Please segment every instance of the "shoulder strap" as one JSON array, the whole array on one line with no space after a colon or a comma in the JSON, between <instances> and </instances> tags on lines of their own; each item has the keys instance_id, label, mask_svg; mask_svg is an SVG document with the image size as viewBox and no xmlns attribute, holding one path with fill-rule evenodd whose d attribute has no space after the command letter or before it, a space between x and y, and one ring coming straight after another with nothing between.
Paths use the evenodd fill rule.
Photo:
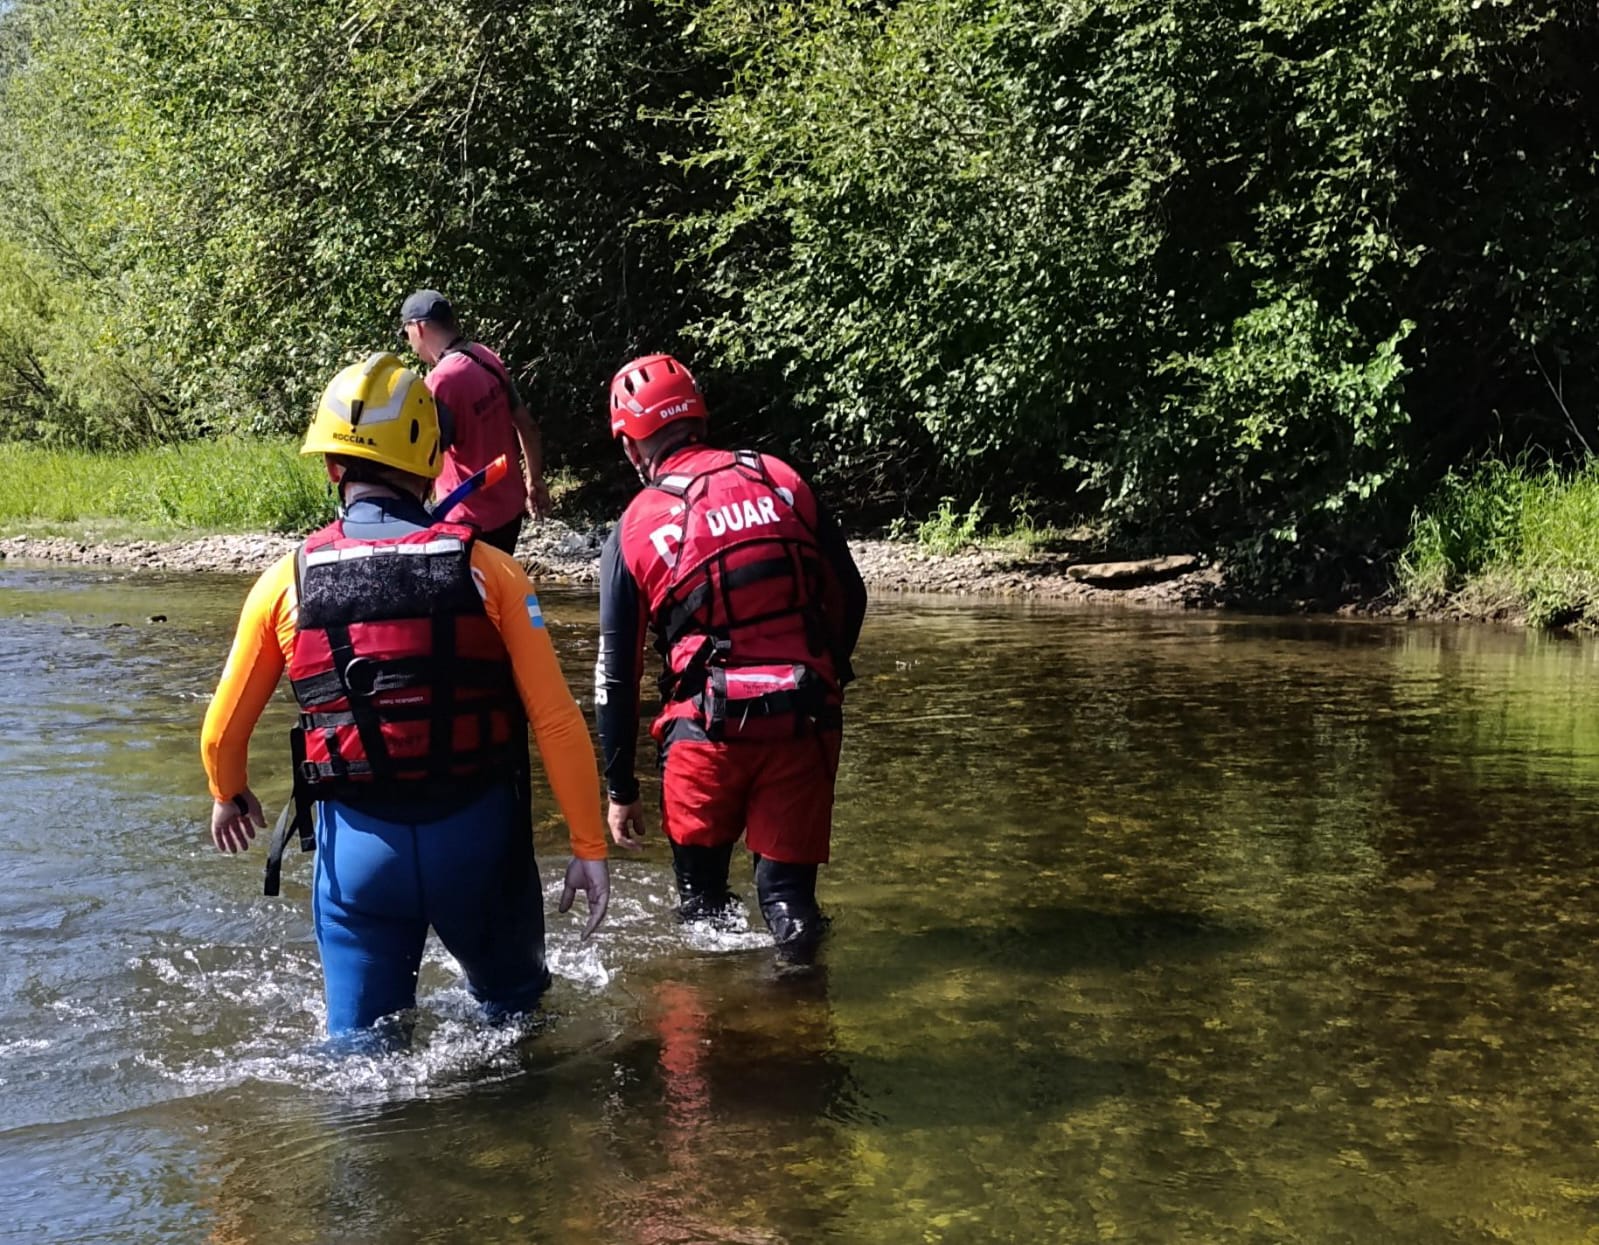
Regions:
<instances>
[{"instance_id":1,"label":"shoulder strap","mask_svg":"<svg viewBox=\"0 0 1599 1245\"><path fill-rule=\"evenodd\" d=\"M685 497L691 485L701 477L696 476L668 475L651 481L647 487L663 492L669 495L680 499Z\"/></svg>"},{"instance_id":2,"label":"shoulder strap","mask_svg":"<svg viewBox=\"0 0 1599 1245\"><path fill-rule=\"evenodd\" d=\"M732 461L708 468L693 474L671 473L658 477L650 482L647 486L681 499L697 484L723 472L740 467L759 473L763 479L765 474L758 454L745 450L735 451Z\"/></svg>"},{"instance_id":3,"label":"shoulder strap","mask_svg":"<svg viewBox=\"0 0 1599 1245\"><path fill-rule=\"evenodd\" d=\"M309 545L330 534L335 540L343 536L341 520L337 519L307 536L296 549L294 567L294 586L295 602L297 607L303 592L305 572L308 564ZM299 612L296 608L296 620ZM298 631L298 620L295 627Z\"/></svg>"},{"instance_id":4,"label":"shoulder strap","mask_svg":"<svg viewBox=\"0 0 1599 1245\"><path fill-rule=\"evenodd\" d=\"M468 524L463 524L452 520L440 519L430 524L428 531L432 538L453 538L460 541L469 558L470 550L478 535L477 529Z\"/></svg>"},{"instance_id":5,"label":"shoulder strap","mask_svg":"<svg viewBox=\"0 0 1599 1245\"><path fill-rule=\"evenodd\" d=\"M444 353L445 357L454 354L462 355L493 376L505 394L508 404L512 404L512 387L508 374L477 355L471 348L471 342L463 345L449 347Z\"/></svg>"},{"instance_id":6,"label":"shoulder strap","mask_svg":"<svg viewBox=\"0 0 1599 1245\"><path fill-rule=\"evenodd\" d=\"M735 452L735 463L740 467L751 472L784 503L795 518L819 547L821 539L814 525L804 516L797 503L797 498L791 489L778 484L766 467L761 454L746 448Z\"/></svg>"}]
</instances>

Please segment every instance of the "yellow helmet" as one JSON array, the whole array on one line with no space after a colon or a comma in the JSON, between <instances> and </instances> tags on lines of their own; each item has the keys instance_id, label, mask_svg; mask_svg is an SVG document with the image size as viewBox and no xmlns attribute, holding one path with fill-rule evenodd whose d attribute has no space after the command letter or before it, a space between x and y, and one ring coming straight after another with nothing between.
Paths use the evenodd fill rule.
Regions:
<instances>
[{"instance_id":1,"label":"yellow helmet","mask_svg":"<svg viewBox=\"0 0 1599 1245\"><path fill-rule=\"evenodd\" d=\"M379 352L340 371L324 391L301 451L305 454L336 454L373 461L426 479L436 478L441 470L440 433L436 401L421 379L391 353Z\"/></svg>"}]
</instances>

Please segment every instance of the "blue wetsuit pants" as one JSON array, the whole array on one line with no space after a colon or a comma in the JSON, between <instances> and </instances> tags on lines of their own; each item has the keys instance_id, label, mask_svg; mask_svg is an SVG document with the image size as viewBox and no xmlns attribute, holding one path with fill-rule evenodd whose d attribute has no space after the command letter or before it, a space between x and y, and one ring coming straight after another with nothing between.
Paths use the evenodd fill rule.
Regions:
<instances>
[{"instance_id":1,"label":"blue wetsuit pants","mask_svg":"<svg viewBox=\"0 0 1599 1245\"><path fill-rule=\"evenodd\" d=\"M519 815L511 783L494 786L466 806L431 820L407 823L381 818L337 801L319 801L313 914L325 979L328 1030L331 1036L369 1026L383 1016L414 1006L417 977L430 924L463 969L471 994L497 1015L533 1008L551 980L545 962L543 896L524 816Z\"/></svg>"}]
</instances>

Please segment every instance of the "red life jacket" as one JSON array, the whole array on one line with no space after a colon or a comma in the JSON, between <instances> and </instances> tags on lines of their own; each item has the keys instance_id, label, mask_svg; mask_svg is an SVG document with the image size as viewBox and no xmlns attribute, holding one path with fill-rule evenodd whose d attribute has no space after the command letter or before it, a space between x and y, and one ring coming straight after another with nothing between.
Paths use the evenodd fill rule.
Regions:
<instances>
[{"instance_id":1,"label":"red life jacket","mask_svg":"<svg viewBox=\"0 0 1599 1245\"><path fill-rule=\"evenodd\" d=\"M301 777L320 795L373 783L426 783L446 790L475 777L510 777L527 762L525 723L507 652L473 579L470 561L474 528L446 522L383 541L353 541L337 522L309 536L297 556L297 630L287 672L300 708Z\"/></svg>"},{"instance_id":2,"label":"red life jacket","mask_svg":"<svg viewBox=\"0 0 1599 1245\"><path fill-rule=\"evenodd\" d=\"M793 733L796 716L815 718L826 705L836 709L840 695L827 618L838 590L809 518L799 509L800 478L780 484L761 455L748 451L691 450L692 474L666 472L647 487L678 501L665 513L669 521L646 535L640 525L624 526L624 536L647 545L623 552L645 596L665 664L662 720L698 716L710 736Z\"/></svg>"}]
</instances>

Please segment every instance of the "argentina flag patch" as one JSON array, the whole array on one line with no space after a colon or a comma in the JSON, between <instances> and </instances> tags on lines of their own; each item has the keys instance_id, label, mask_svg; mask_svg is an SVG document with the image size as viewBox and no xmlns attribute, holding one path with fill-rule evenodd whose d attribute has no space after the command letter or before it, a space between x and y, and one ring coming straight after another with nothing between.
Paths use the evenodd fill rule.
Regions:
<instances>
[{"instance_id":1,"label":"argentina flag patch","mask_svg":"<svg viewBox=\"0 0 1599 1245\"><path fill-rule=\"evenodd\" d=\"M545 625L540 605L535 594L528 594L525 599L526 608L530 624L535 628L544 628Z\"/></svg>"}]
</instances>

